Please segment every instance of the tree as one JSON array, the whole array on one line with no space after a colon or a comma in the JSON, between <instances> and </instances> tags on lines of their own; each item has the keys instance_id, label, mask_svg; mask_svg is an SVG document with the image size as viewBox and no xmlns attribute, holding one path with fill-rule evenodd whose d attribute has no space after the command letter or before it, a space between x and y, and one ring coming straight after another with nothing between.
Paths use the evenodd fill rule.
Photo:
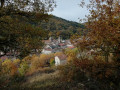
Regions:
<instances>
[{"instance_id":1,"label":"tree","mask_svg":"<svg viewBox=\"0 0 120 90\"><path fill-rule=\"evenodd\" d=\"M42 40L43 39L44 39L46 35L46 31L44 31L40 28L38 28L34 26L32 26L28 24L24 23L24 26L22 22L9 18L11 17L6 17L6 20L9 24L6 26L7 25L2 23L2 25L4 25L7 27L2 28L4 27L0 26L1 30L0 33L1 31L0 45L1 43L0 49L4 54L2 55L8 55L24 57L30 53L37 52L35 53L39 53L39 50L40 52L43 45ZM17 23L14 23L15 22Z\"/></svg>"},{"instance_id":2,"label":"tree","mask_svg":"<svg viewBox=\"0 0 120 90\"><path fill-rule=\"evenodd\" d=\"M39 27L37 27L37 23L43 21L43 20L47 20L49 17L50 16L46 13L49 11L52 11L55 4L54 0L44 0L46 1L38 0L4 0L0 0L0 6L1 4L0 11L0 52L2 52L5 54L0 55L0 57L6 55L11 55L15 56L24 57L28 55L29 53L33 53L33 51L37 52L41 51L41 49L43 45L42 41L46 36L46 31L44 31Z\"/></svg>"},{"instance_id":3,"label":"tree","mask_svg":"<svg viewBox=\"0 0 120 90\"><path fill-rule=\"evenodd\" d=\"M34 12L32 11L37 12L47 12L53 10L54 4L52 4L56 2L53 0L44 0L46 1L40 0L0 0L1 9L4 8L9 7L9 6L15 10L18 10L16 9L23 11L29 11Z\"/></svg>"},{"instance_id":4,"label":"tree","mask_svg":"<svg viewBox=\"0 0 120 90\"><path fill-rule=\"evenodd\" d=\"M90 2L89 6L88 4L87 6L90 12L90 15L87 16L87 21L86 25L89 30L89 34L86 36L88 39L87 41L89 42L88 47L93 46L95 48L100 48L102 53L104 54L105 58L105 59L108 63L108 57L110 53L116 53L117 49L118 50L120 42L120 23L119 25L120 21L120 7L119 3L120 4L119 0L89 0ZM83 1L82 4L83 5L84 5Z\"/></svg>"},{"instance_id":5,"label":"tree","mask_svg":"<svg viewBox=\"0 0 120 90\"><path fill-rule=\"evenodd\" d=\"M70 62L74 60L76 57L77 59L78 52L79 52L77 48L71 49L67 48L64 52L67 57L68 62Z\"/></svg>"}]
</instances>

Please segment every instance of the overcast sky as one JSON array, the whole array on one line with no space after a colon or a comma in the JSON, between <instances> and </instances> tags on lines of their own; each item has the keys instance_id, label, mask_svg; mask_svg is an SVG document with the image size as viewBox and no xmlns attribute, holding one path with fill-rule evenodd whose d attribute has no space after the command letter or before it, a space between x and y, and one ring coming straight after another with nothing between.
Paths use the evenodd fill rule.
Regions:
<instances>
[{"instance_id":1,"label":"overcast sky","mask_svg":"<svg viewBox=\"0 0 120 90\"><path fill-rule=\"evenodd\" d=\"M52 13L54 15L68 20L73 21L79 22L79 19L78 18L82 19L86 17L84 16L88 14L88 10L85 8L81 8L79 5L81 0L56 0L57 6Z\"/></svg>"}]
</instances>

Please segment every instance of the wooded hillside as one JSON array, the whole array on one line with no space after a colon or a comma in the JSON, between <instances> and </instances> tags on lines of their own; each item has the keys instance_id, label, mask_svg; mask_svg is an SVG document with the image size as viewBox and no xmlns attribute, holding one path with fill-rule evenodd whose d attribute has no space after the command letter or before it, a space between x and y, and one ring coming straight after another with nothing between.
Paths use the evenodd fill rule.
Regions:
<instances>
[{"instance_id":1,"label":"wooded hillside","mask_svg":"<svg viewBox=\"0 0 120 90\"><path fill-rule=\"evenodd\" d=\"M66 39L71 38L69 37L76 33L86 34L85 33L87 32L82 30L86 29L84 28L86 27L82 24L75 22L66 20L55 16L51 16L51 17L48 22L45 21L40 23L39 25L44 29L49 31L50 33L51 31L50 35L51 37L51 35L54 36L58 35L56 36L60 35L63 39Z\"/></svg>"}]
</instances>

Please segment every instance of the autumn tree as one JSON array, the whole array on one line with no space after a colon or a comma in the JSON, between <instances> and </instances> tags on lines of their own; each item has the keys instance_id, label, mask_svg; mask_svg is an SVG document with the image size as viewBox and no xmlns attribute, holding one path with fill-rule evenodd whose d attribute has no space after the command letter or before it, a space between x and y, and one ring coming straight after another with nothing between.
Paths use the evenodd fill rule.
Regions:
<instances>
[{"instance_id":1,"label":"autumn tree","mask_svg":"<svg viewBox=\"0 0 120 90\"><path fill-rule=\"evenodd\" d=\"M9 60L5 60L2 64L2 73L5 75L7 75L10 76L8 75L12 76L17 74L17 67L12 61L8 59Z\"/></svg>"},{"instance_id":2,"label":"autumn tree","mask_svg":"<svg viewBox=\"0 0 120 90\"><path fill-rule=\"evenodd\" d=\"M41 54L40 56L34 55L30 57L30 56L25 57L23 60L24 61L28 63L28 64L32 66L29 68L33 71L34 71L42 67L42 68L46 66L49 66L50 64L50 60L53 59L54 59L54 54L50 54L46 55L47 54Z\"/></svg>"},{"instance_id":3,"label":"autumn tree","mask_svg":"<svg viewBox=\"0 0 120 90\"><path fill-rule=\"evenodd\" d=\"M67 48L67 50L66 48L64 52L67 57L68 62L70 62L74 60L76 57L77 59L78 52L79 52L77 48L71 49Z\"/></svg>"},{"instance_id":4,"label":"autumn tree","mask_svg":"<svg viewBox=\"0 0 120 90\"><path fill-rule=\"evenodd\" d=\"M108 63L108 57L110 53L114 53L114 54L118 53L118 50L120 45L119 41L120 43L120 23L119 25L120 21L120 1L118 0L89 0L90 2L90 4L88 5L86 5L88 8L90 12L90 15L87 16L87 20L86 25L89 30L89 32L87 36L86 35L87 39L87 47L97 48L101 49L102 54L105 56L105 59ZM83 1L81 5L85 5L84 0Z\"/></svg>"},{"instance_id":5,"label":"autumn tree","mask_svg":"<svg viewBox=\"0 0 120 90\"><path fill-rule=\"evenodd\" d=\"M34 51L37 52L35 51L39 52L41 49L43 45L42 40L43 39L46 37L46 31L43 31L39 26L39 29L36 25L36 23L40 22L44 20L48 20L49 16L47 13L47 12L52 11L55 4L54 0L44 0L46 1L40 0L9 0L0 0L0 6L1 4L0 11L0 52L4 52L3 53L1 56L8 55L8 52L11 56L10 52L11 54L16 56L16 55L20 57L24 57L30 53Z\"/></svg>"}]
</instances>

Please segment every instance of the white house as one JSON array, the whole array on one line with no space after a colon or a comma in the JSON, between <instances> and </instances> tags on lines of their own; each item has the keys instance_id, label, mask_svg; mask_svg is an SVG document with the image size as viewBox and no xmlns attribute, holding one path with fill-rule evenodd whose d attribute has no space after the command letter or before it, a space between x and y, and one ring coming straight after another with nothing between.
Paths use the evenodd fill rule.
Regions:
<instances>
[{"instance_id":1,"label":"white house","mask_svg":"<svg viewBox=\"0 0 120 90\"><path fill-rule=\"evenodd\" d=\"M55 66L62 65L66 64L67 63L66 56L64 55L60 55L62 56L55 56Z\"/></svg>"},{"instance_id":2,"label":"white house","mask_svg":"<svg viewBox=\"0 0 120 90\"><path fill-rule=\"evenodd\" d=\"M42 52L42 54L51 54L52 53L52 49L43 49Z\"/></svg>"},{"instance_id":3,"label":"white house","mask_svg":"<svg viewBox=\"0 0 120 90\"><path fill-rule=\"evenodd\" d=\"M52 49L50 45L47 45L43 48L47 48Z\"/></svg>"},{"instance_id":4,"label":"white house","mask_svg":"<svg viewBox=\"0 0 120 90\"><path fill-rule=\"evenodd\" d=\"M67 44L67 48L69 48L71 49L76 48L71 44Z\"/></svg>"}]
</instances>

